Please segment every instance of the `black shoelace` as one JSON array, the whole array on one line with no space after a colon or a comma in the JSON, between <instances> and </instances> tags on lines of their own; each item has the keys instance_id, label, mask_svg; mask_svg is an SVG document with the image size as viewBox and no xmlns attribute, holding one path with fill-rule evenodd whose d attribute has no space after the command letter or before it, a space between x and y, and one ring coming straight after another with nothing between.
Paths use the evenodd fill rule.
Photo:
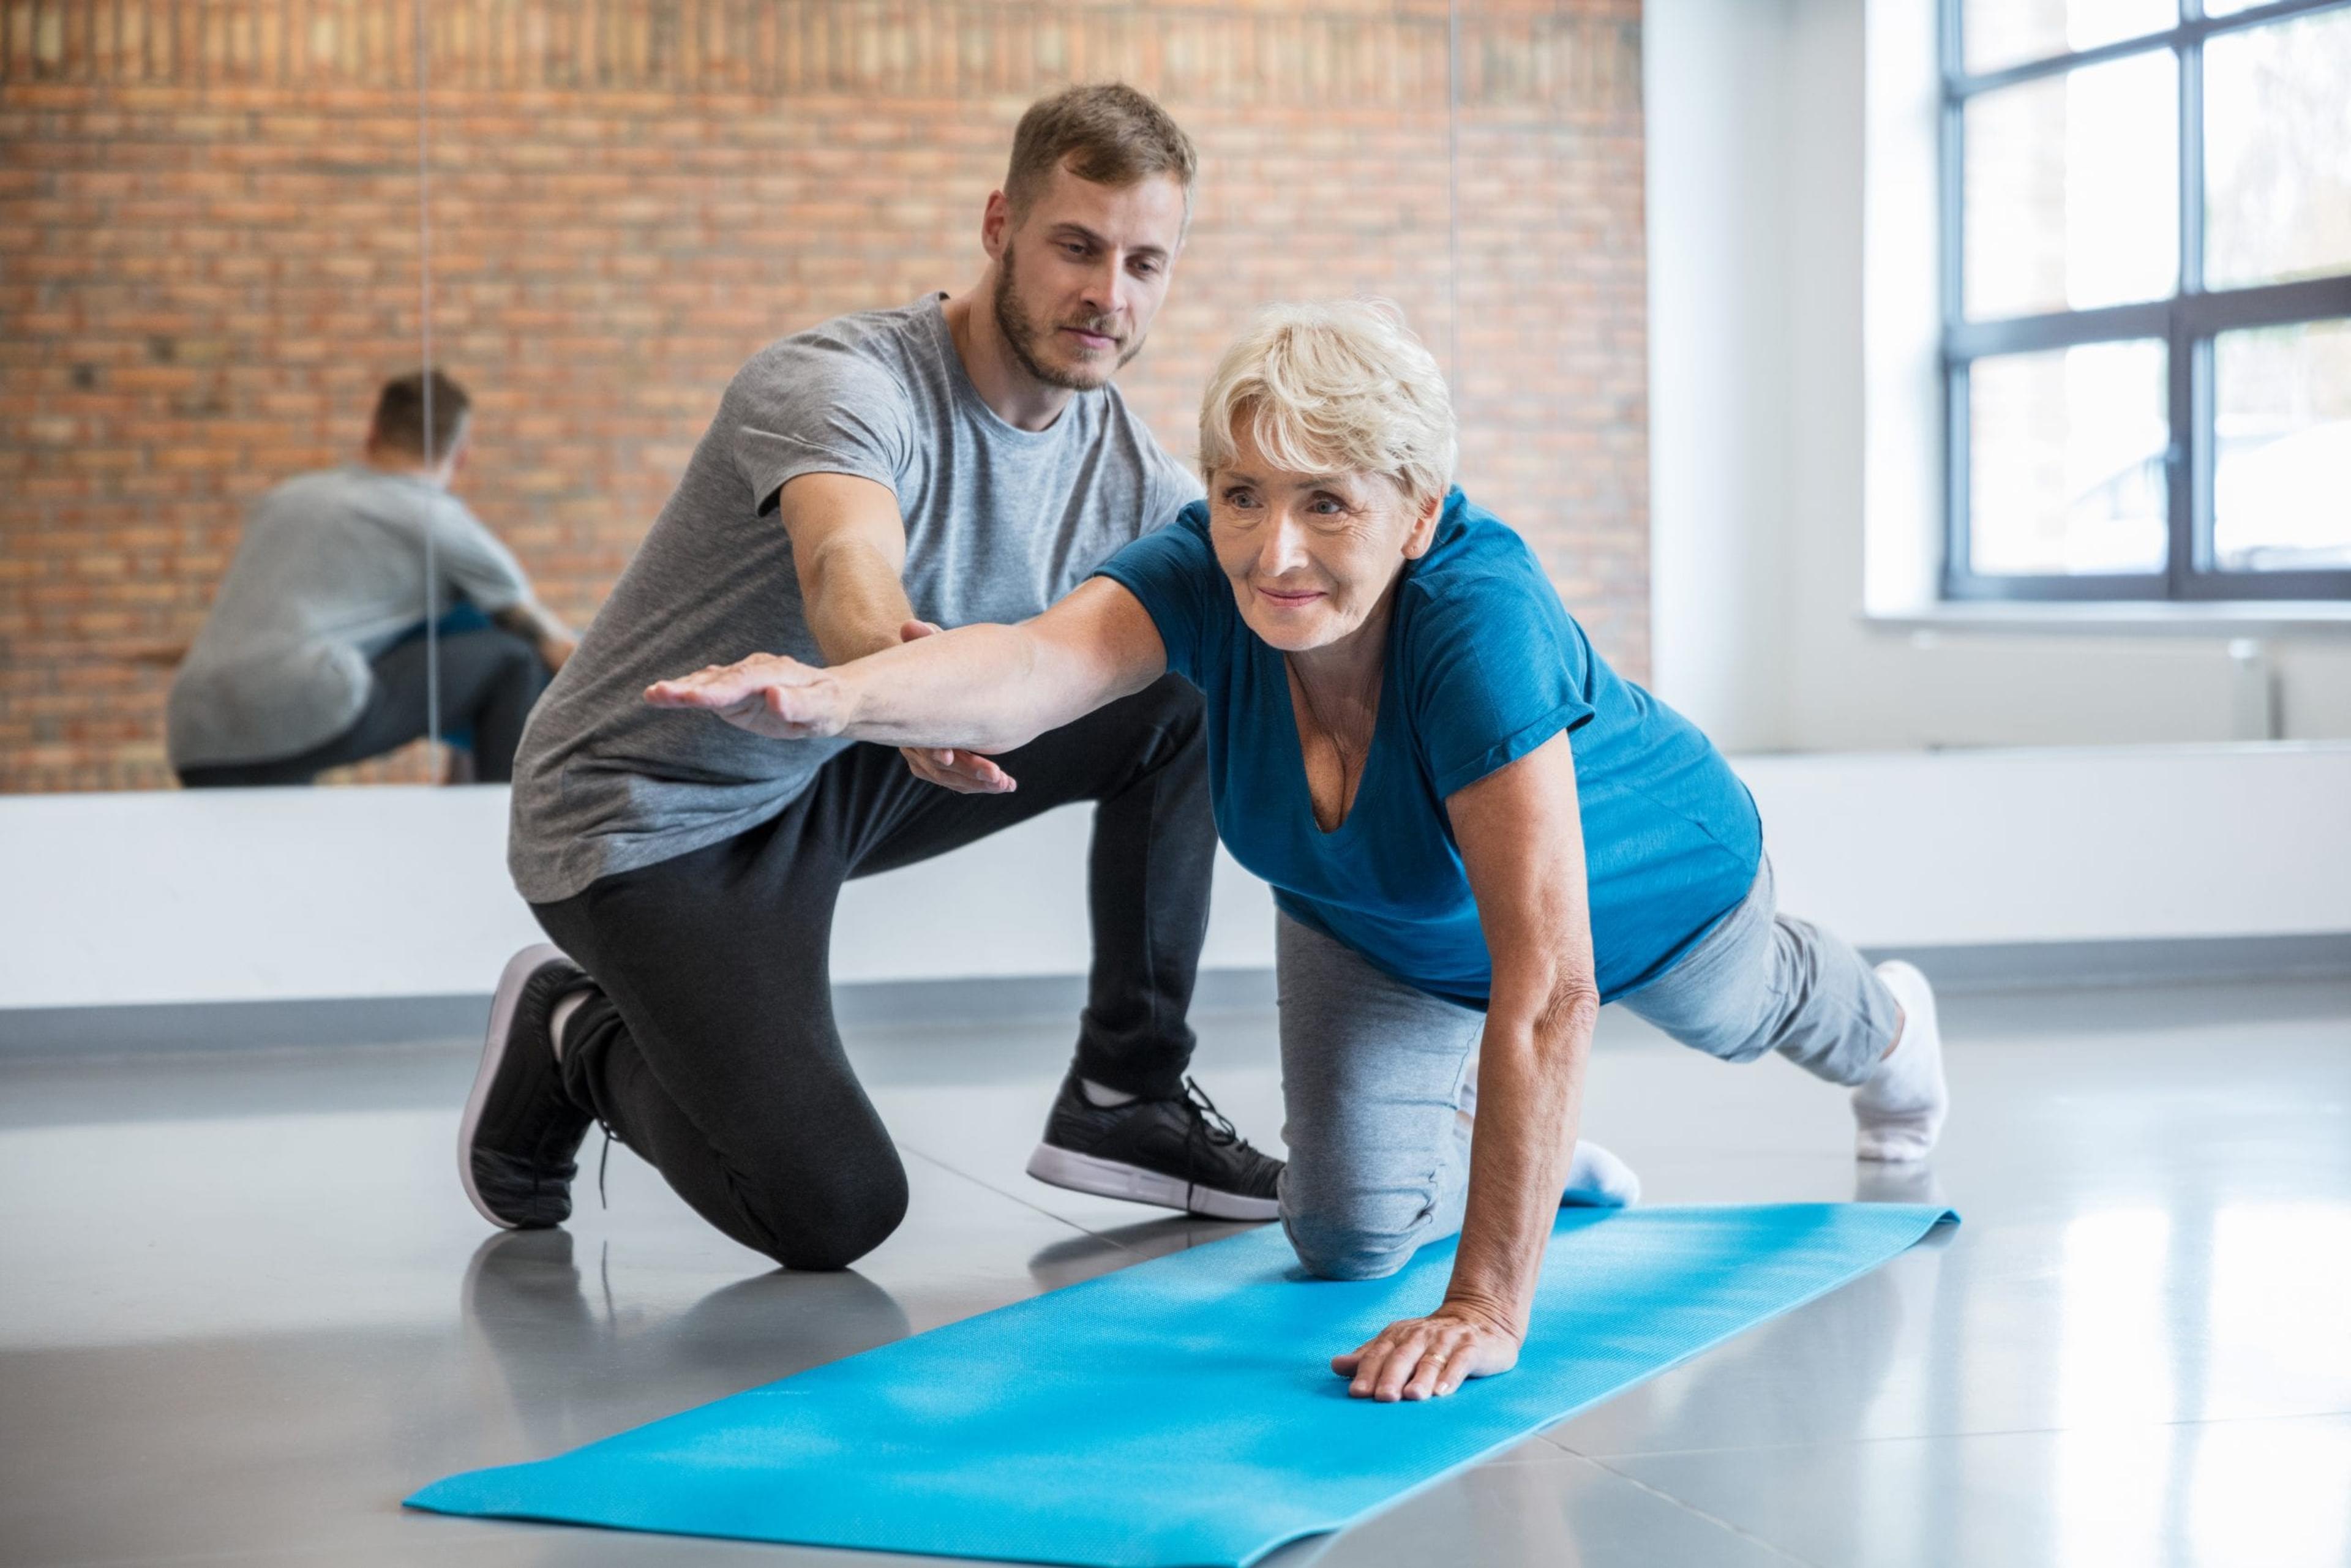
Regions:
<instances>
[{"instance_id":1,"label":"black shoelace","mask_svg":"<svg viewBox=\"0 0 2351 1568\"><path fill-rule=\"evenodd\" d=\"M1192 1192L1203 1186L1197 1179L1204 1145L1216 1148L1230 1147L1249 1148L1234 1125L1216 1106L1193 1078L1185 1078L1185 1103L1194 1113L1189 1121L1186 1139L1186 1180L1187 1207L1193 1202Z\"/></svg>"},{"instance_id":2,"label":"black shoelace","mask_svg":"<svg viewBox=\"0 0 2351 1568\"><path fill-rule=\"evenodd\" d=\"M1216 1106L1193 1078L1187 1076L1184 1081L1186 1103L1196 1112L1192 1124L1210 1144L1221 1146L1243 1143L1235 1126Z\"/></svg>"}]
</instances>

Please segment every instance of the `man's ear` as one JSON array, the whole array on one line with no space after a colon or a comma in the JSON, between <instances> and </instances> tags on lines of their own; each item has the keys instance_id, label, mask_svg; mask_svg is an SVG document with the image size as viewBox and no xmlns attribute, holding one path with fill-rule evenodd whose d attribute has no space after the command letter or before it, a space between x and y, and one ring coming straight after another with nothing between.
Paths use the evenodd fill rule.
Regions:
<instances>
[{"instance_id":1,"label":"man's ear","mask_svg":"<svg viewBox=\"0 0 2351 1568\"><path fill-rule=\"evenodd\" d=\"M984 251L991 261L1000 260L1006 239L1012 228L1012 215L1008 199L1003 190L991 191L983 213L982 237Z\"/></svg>"}]
</instances>

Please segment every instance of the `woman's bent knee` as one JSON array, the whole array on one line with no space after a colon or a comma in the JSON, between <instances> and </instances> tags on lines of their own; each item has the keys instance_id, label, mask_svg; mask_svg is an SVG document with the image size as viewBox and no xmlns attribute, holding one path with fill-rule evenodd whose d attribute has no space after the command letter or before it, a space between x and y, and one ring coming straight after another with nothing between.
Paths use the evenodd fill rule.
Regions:
<instances>
[{"instance_id":1,"label":"woman's bent knee","mask_svg":"<svg viewBox=\"0 0 2351 1568\"><path fill-rule=\"evenodd\" d=\"M1408 1226L1401 1229L1284 1213L1284 1229L1302 1268L1316 1278L1342 1281L1359 1281L1385 1278L1398 1271L1428 1237L1426 1225Z\"/></svg>"}]
</instances>

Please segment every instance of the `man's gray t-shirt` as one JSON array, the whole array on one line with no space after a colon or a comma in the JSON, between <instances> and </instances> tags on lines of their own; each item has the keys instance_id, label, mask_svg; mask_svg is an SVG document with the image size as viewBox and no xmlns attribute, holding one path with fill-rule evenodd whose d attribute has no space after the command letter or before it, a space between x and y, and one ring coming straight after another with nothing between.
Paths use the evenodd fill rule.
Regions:
<instances>
[{"instance_id":1,"label":"man's gray t-shirt","mask_svg":"<svg viewBox=\"0 0 2351 1568\"><path fill-rule=\"evenodd\" d=\"M175 676L167 705L167 750L175 768L259 763L297 756L335 737L358 719L372 690L369 660L459 597L491 613L529 598L528 583L514 557L459 500L424 479L353 464L288 479L256 500L207 619ZM429 537L437 587L428 606L426 560Z\"/></svg>"},{"instance_id":2,"label":"man's gray t-shirt","mask_svg":"<svg viewBox=\"0 0 2351 1568\"><path fill-rule=\"evenodd\" d=\"M764 652L825 663L806 622L789 537L775 512L780 486L805 473L839 473L870 478L893 489L907 531L903 581L916 615L944 626L1024 620L1069 592L1117 549L1170 519L1199 489L1111 387L1077 394L1048 430L1027 433L996 416L969 382L935 294L905 308L843 317L768 346L737 371L674 492L603 608L532 716L516 762L508 862L519 891L536 904L572 897L600 877L665 861L744 832L786 809L848 740L776 740L749 734L705 713L651 708L641 695L650 683Z\"/></svg>"}]
</instances>

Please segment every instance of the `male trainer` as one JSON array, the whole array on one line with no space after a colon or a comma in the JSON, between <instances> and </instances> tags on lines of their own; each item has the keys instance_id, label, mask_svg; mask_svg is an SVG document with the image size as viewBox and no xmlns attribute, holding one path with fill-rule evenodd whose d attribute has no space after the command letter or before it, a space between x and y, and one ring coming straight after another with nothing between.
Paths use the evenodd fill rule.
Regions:
<instances>
[{"instance_id":1,"label":"male trainer","mask_svg":"<svg viewBox=\"0 0 2351 1568\"><path fill-rule=\"evenodd\" d=\"M1007 178L984 208L985 273L969 291L832 320L768 346L742 367L644 544L531 719L517 763L509 845L512 873L553 942L518 954L502 977L460 1139L460 1176L475 1207L501 1227L552 1226L568 1218L575 1154L592 1121L652 1162L695 1210L733 1238L795 1269L845 1267L893 1231L908 1201L904 1166L842 1052L830 1005L827 946L841 883L944 852L1069 801L1097 802L1089 877L1094 959L1075 1055L1029 1172L1061 1186L1232 1218L1274 1218L1280 1164L1249 1145L1184 1075L1194 1040L1186 1019L1205 929L1214 850L1198 694L1175 676L1001 758L759 737L706 715L651 707L644 688L682 671L766 652L835 664L944 626L1037 615L1124 543L1168 520L1199 491L1111 384L1143 345L1185 238L1196 154L1178 125L1142 92L1116 84L1073 88L1033 105L1018 125Z\"/></svg>"}]
</instances>

